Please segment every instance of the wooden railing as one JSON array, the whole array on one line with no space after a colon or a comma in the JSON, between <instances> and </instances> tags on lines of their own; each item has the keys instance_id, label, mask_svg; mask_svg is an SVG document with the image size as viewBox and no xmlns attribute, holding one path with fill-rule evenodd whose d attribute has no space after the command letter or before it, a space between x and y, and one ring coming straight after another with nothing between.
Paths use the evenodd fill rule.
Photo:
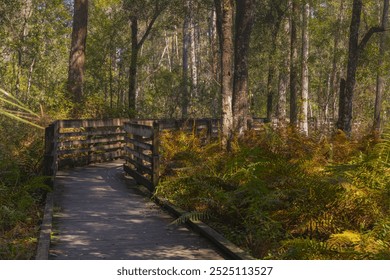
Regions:
<instances>
[{"instance_id":1,"label":"wooden railing","mask_svg":"<svg viewBox=\"0 0 390 280\"><path fill-rule=\"evenodd\" d=\"M159 125L158 121L140 122L142 121L132 121L124 124L124 129L126 133L126 144L124 147L124 155L123 157L126 161L124 168L125 172L132 177L139 183L147 187L151 192L158 183L160 171L159 138ZM150 122L150 125L145 124Z\"/></svg>"},{"instance_id":2,"label":"wooden railing","mask_svg":"<svg viewBox=\"0 0 390 280\"><path fill-rule=\"evenodd\" d=\"M219 120L213 119L192 119L188 120L134 120L125 124L124 127L126 134L126 144L123 157L126 161L124 168L125 172L132 177L139 183L145 186L153 192L158 183L160 174L160 132L164 130L182 130L199 134L201 131L205 131L203 140L207 141L218 136L219 126Z\"/></svg>"},{"instance_id":3,"label":"wooden railing","mask_svg":"<svg viewBox=\"0 0 390 280\"><path fill-rule=\"evenodd\" d=\"M164 130L181 130L198 134L203 131L203 141L207 142L214 138L218 137L220 129L220 120L214 119L165 120L140 120L118 119L110 119L106 120L62 120L54 122L46 128L45 137L44 174L54 178L59 168L87 165L94 162L106 161L121 158L125 159L124 170L140 184L145 185L151 192L157 186L160 174L160 132ZM252 120L250 124L251 129L256 129L266 120L257 118Z\"/></svg>"},{"instance_id":4,"label":"wooden railing","mask_svg":"<svg viewBox=\"0 0 390 280\"><path fill-rule=\"evenodd\" d=\"M107 120L60 120L54 122L46 128L45 137L44 174L48 176L55 176L58 169L67 166L71 167L75 166L86 165L95 162L111 160L121 157L125 140L125 133L123 129L123 124L129 119L109 119Z\"/></svg>"}]
</instances>

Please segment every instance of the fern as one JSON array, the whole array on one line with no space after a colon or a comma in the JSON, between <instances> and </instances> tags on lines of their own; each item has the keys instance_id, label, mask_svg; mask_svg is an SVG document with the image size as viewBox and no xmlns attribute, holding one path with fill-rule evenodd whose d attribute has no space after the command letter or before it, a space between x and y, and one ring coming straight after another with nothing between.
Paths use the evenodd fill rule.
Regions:
<instances>
[{"instance_id":1,"label":"fern","mask_svg":"<svg viewBox=\"0 0 390 280\"><path fill-rule=\"evenodd\" d=\"M189 212L185 213L178 218L169 224L172 225L178 225L183 224L191 220L194 221L206 220L210 218L210 214L206 212L202 212L192 211L193 212Z\"/></svg>"}]
</instances>

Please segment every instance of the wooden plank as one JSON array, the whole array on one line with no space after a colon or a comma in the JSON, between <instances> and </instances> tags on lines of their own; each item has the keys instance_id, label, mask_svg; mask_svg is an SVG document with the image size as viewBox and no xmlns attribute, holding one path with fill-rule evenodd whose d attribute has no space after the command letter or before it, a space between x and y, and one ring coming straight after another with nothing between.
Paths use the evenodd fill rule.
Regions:
<instances>
[{"instance_id":1,"label":"wooden plank","mask_svg":"<svg viewBox=\"0 0 390 280\"><path fill-rule=\"evenodd\" d=\"M129 121L127 122L138 124L149 126L152 126L154 121L156 120L153 119L132 119Z\"/></svg>"},{"instance_id":2,"label":"wooden plank","mask_svg":"<svg viewBox=\"0 0 390 280\"><path fill-rule=\"evenodd\" d=\"M122 157L122 152L120 151L114 151L112 152L108 152L100 154L93 154L88 156L90 162L103 161L116 159Z\"/></svg>"},{"instance_id":3,"label":"wooden plank","mask_svg":"<svg viewBox=\"0 0 390 280\"><path fill-rule=\"evenodd\" d=\"M66 137L72 137L91 136L101 136L118 135L125 134L125 131L123 130L117 130L105 131L101 130L99 131L92 131L74 132L64 132L60 133L59 137L62 139Z\"/></svg>"},{"instance_id":4,"label":"wooden plank","mask_svg":"<svg viewBox=\"0 0 390 280\"><path fill-rule=\"evenodd\" d=\"M98 119L77 120L62 120L58 121L59 123L59 128L70 128L91 127L95 127L93 128L102 127L122 127L124 122L128 121L128 119L123 119L117 118L115 119L108 119L102 120L104 119L96 120Z\"/></svg>"},{"instance_id":5,"label":"wooden plank","mask_svg":"<svg viewBox=\"0 0 390 280\"><path fill-rule=\"evenodd\" d=\"M45 128L45 147L43 165L43 174L46 176L52 176L54 172L53 173L52 167L55 160L55 143L54 134L55 126L56 125L52 124Z\"/></svg>"},{"instance_id":6,"label":"wooden plank","mask_svg":"<svg viewBox=\"0 0 390 280\"><path fill-rule=\"evenodd\" d=\"M152 179L152 183L155 188L158 184L160 175L160 157L159 153L160 141L159 133L160 129L159 122L157 122L157 121L153 123L153 127L154 131L152 145L153 146L152 153L152 172L153 170Z\"/></svg>"},{"instance_id":7,"label":"wooden plank","mask_svg":"<svg viewBox=\"0 0 390 280\"><path fill-rule=\"evenodd\" d=\"M152 192L154 191L153 183L146 178L125 164L122 166L124 167L124 171L130 176L134 178L137 182L137 183L141 184L146 187Z\"/></svg>"},{"instance_id":8,"label":"wooden plank","mask_svg":"<svg viewBox=\"0 0 390 280\"><path fill-rule=\"evenodd\" d=\"M114 144L102 145L93 147L85 148L69 149L65 150L61 150L56 153L59 155L63 155L74 154L90 152L103 151L115 149L121 149L122 147L122 143L118 143Z\"/></svg>"},{"instance_id":9,"label":"wooden plank","mask_svg":"<svg viewBox=\"0 0 390 280\"><path fill-rule=\"evenodd\" d=\"M131 123L125 123L124 128L126 132L131 134L146 137L152 137L153 133L153 128L149 126L139 124Z\"/></svg>"},{"instance_id":10,"label":"wooden plank","mask_svg":"<svg viewBox=\"0 0 390 280\"><path fill-rule=\"evenodd\" d=\"M124 148L125 151L142 160L144 160L150 163L152 163L152 159L153 160L151 156L147 155L144 154L134 150L126 146Z\"/></svg>"},{"instance_id":11,"label":"wooden plank","mask_svg":"<svg viewBox=\"0 0 390 280\"><path fill-rule=\"evenodd\" d=\"M139 147L145 150L151 150L153 149L153 145L148 143L141 142L131 138L127 137L125 137L126 144L127 143L129 143Z\"/></svg>"},{"instance_id":12,"label":"wooden plank","mask_svg":"<svg viewBox=\"0 0 390 280\"><path fill-rule=\"evenodd\" d=\"M83 155L78 156L73 158L59 158L58 161L58 165L60 168L64 166L76 166L85 165L85 162L91 163L92 162L106 161L116 159L122 157L122 155L121 151L111 151L113 152L108 152L99 154Z\"/></svg>"},{"instance_id":13,"label":"wooden plank","mask_svg":"<svg viewBox=\"0 0 390 280\"><path fill-rule=\"evenodd\" d=\"M64 141L59 144L59 147L65 147L82 145L87 144L107 143L113 142L124 141L125 139L124 135L116 135L116 136L108 138L101 138L85 140L72 140Z\"/></svg>"},{"instance_id":14,"label":"wooden plank","mask_svg":"<svg viewBox=\"0 0 390 280\"><path fill-rule=\"evenodd\" d=\"M135 166L136 169L144 173L146 173L150 175L153 175L153 171L151 167L150 165L150 167L143 165L127 156L123 156L123 160L124 159L131 164Z\"/></svg>"}]
</instances>

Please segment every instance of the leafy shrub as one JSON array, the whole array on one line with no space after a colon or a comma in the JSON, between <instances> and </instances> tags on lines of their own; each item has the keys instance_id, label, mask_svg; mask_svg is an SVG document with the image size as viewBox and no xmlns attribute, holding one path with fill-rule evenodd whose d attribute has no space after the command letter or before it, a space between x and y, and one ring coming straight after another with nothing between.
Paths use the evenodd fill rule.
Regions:
<instances>
[{"instance_id":1,"label":"leafy shrub","mask_svg":"<svg viewBox=\"0 0 390 280\"><path fill-rule=\"evenodd\" d=\"M2 123L0 127L0 216L0 259L29 259L33 257L35 253L39 223L42 217L42 208L45 196L50 189L44 182L46 178L39 175L43 151L42 150L42 137L36 131L27 129L22 126L10 123L1 119Z\"/></svg>"},{"instance_id":2,"label":"leafy shrub","mask_svg":"<svg viewBox=\"0 0 390 280\"><path fill-rule=\"evenodd\" d=\"M157 190L157 194L163 196L187 210L210 214L210 223L237 244L248 250L255 256L261 258L300 259L368 259L389 258L389 241L388 218L390 209L389 134L385 133L380 143L351 141L340 132L332 139L327 139L317 136L306 138L292 130L278 131L265 127L261 133L249 132L242 138L235 141L231 154L221 150L217 142L202 145L202 141L194 135L181 132L169 132L164 135L163 142L164 176Z\"/></svg>"}]
</instances>

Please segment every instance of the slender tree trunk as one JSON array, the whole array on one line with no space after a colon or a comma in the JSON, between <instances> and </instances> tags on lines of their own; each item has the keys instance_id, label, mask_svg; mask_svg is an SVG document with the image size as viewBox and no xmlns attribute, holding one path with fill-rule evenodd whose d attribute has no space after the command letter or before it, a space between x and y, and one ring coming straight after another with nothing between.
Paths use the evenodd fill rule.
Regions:
<instances>
[{"instance_id":1,"label":"slender tree trunk","mask_svg":"<svg viewBox=\"0 0 390 280\"><path fill-rule=\"evenodd\" d=\"M190 0L186 0L185 5L185 16L183 26L183 40L182 63L182 117L183 119L187 118L188 114L189 97L188 84L188 67L189 69L188 60L188 55L190 43L189 24L190 24L189 15L188 17L190 6Z\"/></svg>"},{"instance_id":2,"label":"slender tree trunk","mask_svg":"<svg viewBox=\"0 0 390 280\"><path fill-rule=\"evenodd\" d=\"M197 46L196 26L194 16L194 2L193 0L189 0L189 10L190 32L190 43L191 49L190 47L191 67L191 96L196 97L198 96L198 77L197 56L197 50L196 46Z\"/></svg>"},{"instance_id":3,"label":"slender tree trunk","mask_svg":"<svg viewBox=\"0 0 390 280\"><path fill-rule=\"evenodd\" d=\"M138 41L138 18L136 17L132 17L131 22L131 56L130 67L129 72L130 70L129 81L129 92L128 96L129 100L129 108L130 112L134 117L136 110L136 92L137 70L138 54L139 50Z\"/></svg>"},{"instance_id":4,"label":"slender tree trunk","mask_svg":"<svg viewBox=\"0 0 390 280\"><path fill-rule=\"evenodd\" d=\"M75 118L79 113L79 108L83 98L84 77L85 67L85 60L86 42L87 34L88 12L88 0L74 0L74 10L73 23L72 36L70 56L69 62L68 79L68 90L71 95L73 101L75 105L75 109L74 114Z\"/></svg>"},{"instance_id":5,"label":"slender tree trunk","mask_svg":"<svg viewBox=\"0 0 390 280\"><path fill-rule=\"evenodd\" d=\"M32 15L33 11L33 0L24 0L20 12L20 16L23 21L22 25L22 29L20 33L20 46L18 47L17 54L18 62L17 66L16 79L15 95L26 100L29 94L31 83L32 72L33 66L35 62L35 58L33 59L32 66L29 73L28 85L27 86L28 90L23 95L20 91L20 86L23 67L23 54L26 53L27 45L25 45L25 41L30 29L29 20Z\"/></svg>"},{"instance_id":6,"label":"slender tree trunk","mask_svg":"<svg viewBox=\"0 0 390 280\"><path fill-rule=\"evenodd\" d=\"M215 8L211 11L210 36L211 56L211 65L213 76L214 81L219 81L218 67L219 65L219 57L217 41L217 26L216 13Z\"/></svg>"},{"instance_id":7,"label":"slender tree trunk","mask_svg":"<svg viewBox=\"0 0 390 280\"><path fill-rule=\"evenodd\" d=\"M242 0L236 1L235 44L234 82L233 108L234 124L234 128L238 135L242 135L245 130L247 130L247 123L249 111L248 100L248 65L249 45L253 22L253 12L254 0Z\"/></svg>"},{"instance_id":8,"label":"slender tree trunk","mask_svg":"<svg viewBox=\"0 0 390 280\"><path fill-rule=\"evenodd\" d=\"M290 34L291 36L290 45L291 49L290 54L290 124L294 127L296 127L298 123L297 95L298 91L298 74L297 63L298 58L297 35L297 27L296 18L298 14L298 10L297 5L295 2L297 0L292 0L292 5L291 26L291 30Z\"/></svg>"},{"instance_id":9,"label":"slender tree trunk","mask_svg":"<svg viewBox=\"0 0 390 280\"><path fill-rule=\"evenodd\" d=\"M160 6L158 2L156 4L155 11L150 21L147 25L146 29L143 35L139 41L138 36L138 19L137 15L133 15L130 17L131 27L131 58L129 70L129 77L128 102L130 113L133 117L136 113L137 86L138 56L139 52L142 51L142 47L150 32L154 24L158 17L165 8L166 5Z\"/></svg>"},{"instance_id":10,"label":"slender tree trunk","mask_svg":"<svg viewBox=\"0 0 390 280\"><path fill-rule=\"evenodd\" d=\"M114 54L112 49L114 48L111 46L110 45L109 69L109 83L110 101L110 109L114 108L113 107L113 64L115 60Z\"/></svg>"},{"instance_id":11,"label":"slender tree trunk","mask_svg":"<svg viewBox=\"0 0 390 280\"><path fill-rule=\"evenodd\" d=\"M222 147L230 151L231 139L232 141L233 119L233 110L232 106L233 88L233 59L234 55L233 40L233 25L234 5L233 0L214 0L216 5L217 15L221 18L216 22L220 22L220 29L221 59L221 84L222 106Z\"/></svg>"},{"instance_id":12,"label":"slender tree trunk","mask_svg":"<svg viewBox=\"0 0 390 280\"><path fill-rule=\"evenodd\" d=\"M352 125L353 94L356 82L356 73L358 64L359 48L359 34L360 20L362 8L362 0L354 0L353 4L352 17L350 28L348 65L347 68L347 78L345 82L345 87L341 87L344 92L340 92L339 111L339 115L337 125L337 127L349 135L351 133Z\"/></svg>"},{"instance_id":13,"label":"slender tree trunk","mask_svg":"<svg viewBox=\"0 0 390 280\"><path fill-rule=\"evenodd\" d=\"M268 64L269 64L268 68L267 87L267 120L268 122L272 122L273 107L274 89L274 85L273 87L274 81L275 71L274 56L274 52L275 48L273 47L269 54L268 60L269 60ZM275 43L271 45L275 46Z\"/></svg>"},{"instance_id":14,"label":"slender tree trunk","mask_svg":"<svg viewBox=\"0 0 390 280\"><path fill-rule=\"evenodd\" d=\"M28 77L27 94L26 99L30 94L30 93L32 82L33 72L36 60L36 58L34 57L32 62L30 66Z\"/></svg>"},{"instance_id":15,"label":"slender tree trunk","mask_svg":"<svg viewBox=\"0 0 390 280\"><path fill-rule=\"evenodd\" d=\"M338 16L336 28L334 32L333 55L332 64L332 68L330 78L329 92L328 99L328 107L332 108L332 121L334 122L336 114L336 106L335 106L337 99L337 95L339 80L338 75L340 75L337 70L338 68L338 63L339 57L338 53L341 37L341 25L343 21L344 15L344 0L340 0L340 8ZM326 122L329 123L329 119L326 119Z\"/></svg>"},{"instance_id":16,"label":"slender tree trunk","mask_svg":"<svg viewBox=\"0 0 390 280\"><path fill-rule=\"evenodd\" d=\"M373 130L379 135L381 127L381 121L382 99L385 87L385 79L383 75L383 69L385 52L387 51L386 41L387 39L387 33L383 32L380 37L379 42L379 50L378 71L377 75L376 96L375 102L374 117ZM385 31L388 27L389 5L389 0L384 0L383 8L383 12L381 22L381 26Z\"/></svg>"},{"instance_id":17,"label":"slender tree trunk","mask_svg":"<svg viewBox=\"0 0 390 280\"><path fill-rule=\"evenodd\" d=\"M309 3L305 3L303 7L302 14L302 52L301 85L301 103L300 110L301 108L300 119L300 124L301 130L307 137L309 132L308 121L308 111L309 89L309 74L308 69L309 47L308 22L310 10Z\"/></svg>"},{"instance_id":18,"label":"slender tree trunk","mask_svg":"<svg viewBox=\"0 0 390 280\"><path fill-rule=\"evenodd\" d=\"M282 126L286 123L286 119L287 113L286 114L287 99L287 91L289 80L290 53L290 49L286 48L282 58L283 60L279 72L278 98L277 109L278 126ZM287 37L287 45L289 45L289 40L288 35L290 31L290 24L289 19L286 19L284 25L284 30L283 37ZM282 38L282 46L285 43L284 38Z\"/></svg>"}]
</instances>

